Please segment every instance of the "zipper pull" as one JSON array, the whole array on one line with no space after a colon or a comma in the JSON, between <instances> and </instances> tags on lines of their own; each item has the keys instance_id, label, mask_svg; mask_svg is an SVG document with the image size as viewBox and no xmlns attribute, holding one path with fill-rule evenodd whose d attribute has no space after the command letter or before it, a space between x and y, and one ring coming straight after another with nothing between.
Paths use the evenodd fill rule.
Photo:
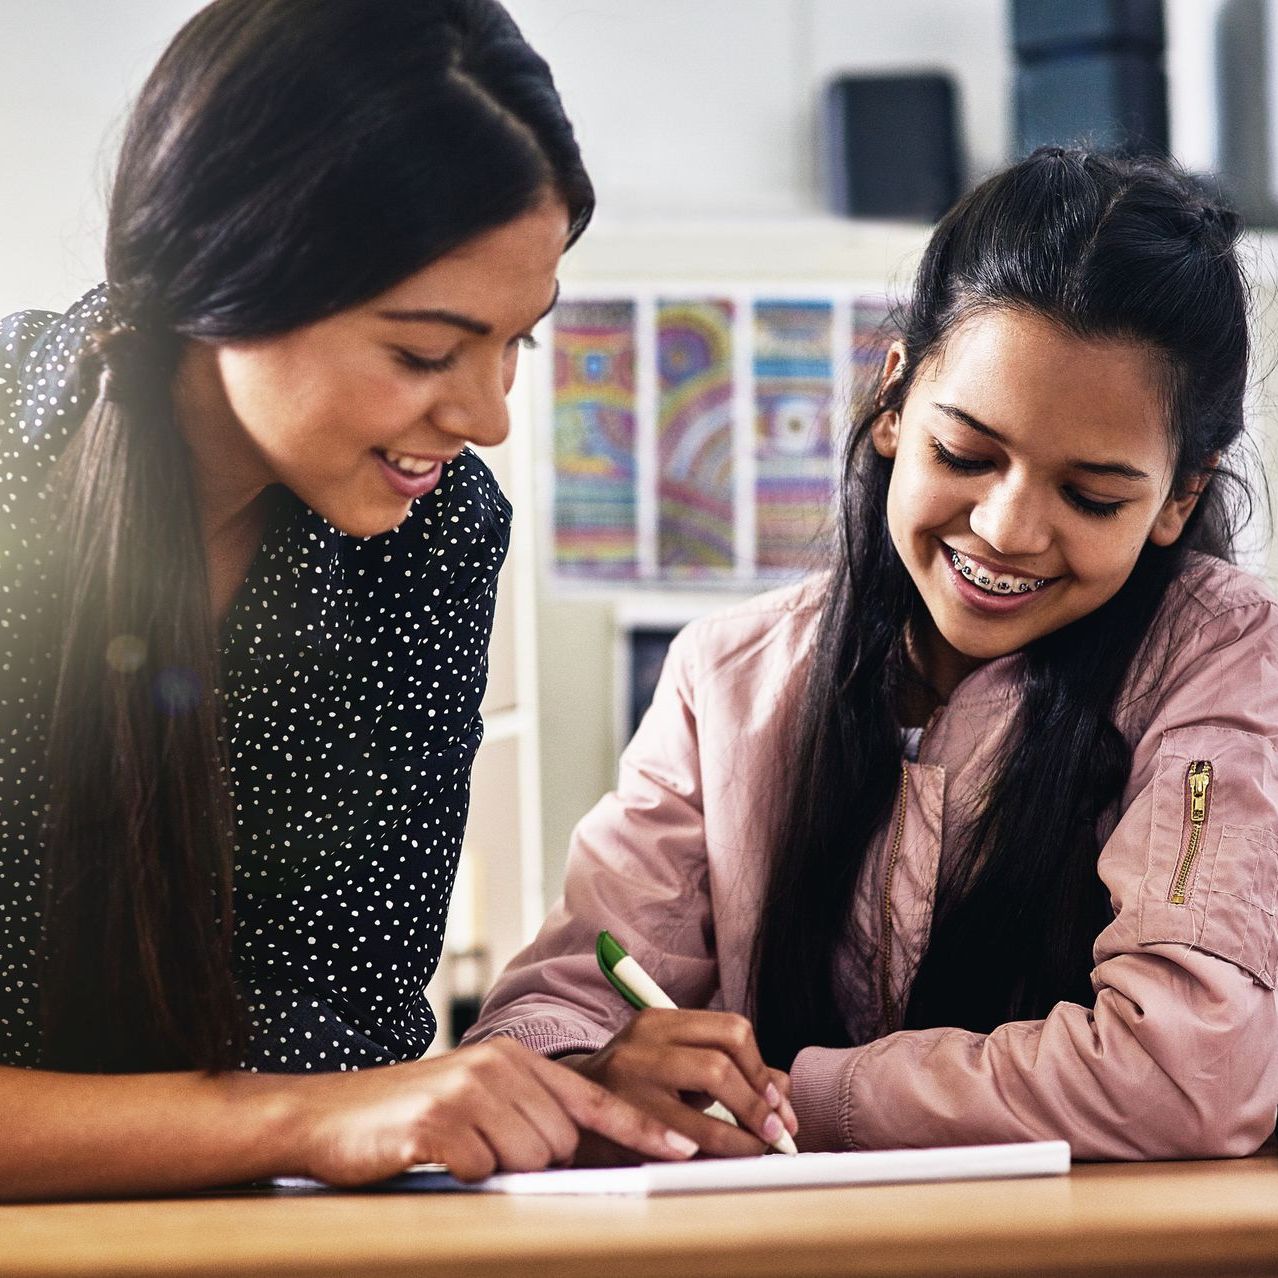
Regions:
<instances>
[{"instance_id":1,"label":"zipper pull","mask_svg":"<svg viewBox=\"0 0 1278 1278\"><path fill-rule=\"evenodd\" d=\"M1191 805L1190 816L1192 822L1200 823L1206 819L1206 798L1211 779L1211 763L1203 761L1192 764L1189 773L1189 781Z\"/></svg>"}]
</instances>

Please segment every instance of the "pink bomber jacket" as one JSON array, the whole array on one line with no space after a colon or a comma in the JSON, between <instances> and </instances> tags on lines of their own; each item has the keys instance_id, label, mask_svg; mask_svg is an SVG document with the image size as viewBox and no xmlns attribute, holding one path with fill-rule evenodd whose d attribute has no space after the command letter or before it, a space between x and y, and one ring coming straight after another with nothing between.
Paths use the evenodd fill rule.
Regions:
<instances>
[{"instance_id":1,"label":"pink bomber jacket","mask_svg":"<svg viewBox=\"0 0 1278 1278\"><path fill-rule=\"evenodd\" d=\"M987 1036L955 1028L901 1031L864 1041L877 1019L880 974L858 977L852 963L840 1001L855 1047L801 1050L790 1072L801 1149L864 1149L1064 1138L1080 1160L1235 1156L1252 1152L1272 1133L1278 1100L1278 607L1260 584L1237 568L1199 557L1170 590L1158 624L1169 636L1156 685L1129 689L1120 723L1135 748L1132 773L1118 809L1105 823L1098 869L1111 895L1115 918L1094 941L1094 1008L1061 1002L1042 1020L1003 1024ZM765 875L761 808L794 767L787 731L820 607L821 587L811 582L762 596L688 626L671 647L652 706L622 758L618 782L574 832L563 895L537 936L500 977L468 1039L508 1034L547 1056L597 1049L633 1014L595 968L594 941L600 928L609 928L680 1005L747 1012L747 967ZM909 774L903 826L891 890L890 987L899 1007L926 940L937 869L1016 709L1016 654L978 668L931 721ZM851 907L867 935L878 938L892 829L871 857Z\"/></svg>"}]
</instances>

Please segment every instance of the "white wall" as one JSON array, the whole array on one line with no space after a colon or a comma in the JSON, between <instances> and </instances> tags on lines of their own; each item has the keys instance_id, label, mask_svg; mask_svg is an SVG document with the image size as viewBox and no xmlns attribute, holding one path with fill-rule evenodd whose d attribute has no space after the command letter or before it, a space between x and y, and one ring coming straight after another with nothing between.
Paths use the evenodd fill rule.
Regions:
<instances>
[{"instance_id":1,"label":"white wall","mask_svg":"<svg viewBox=\"0 0 1278 1278\"><path fill-rule=\"evenodd\" d=\"M847 0L508 0L526 35L551 64L574 119L599 192L603 217L772 215L816 212L820 206L812 142L820 86L836 72L893 69L943 69L956 75L971 161L977 173L999 165L1006 151L1006 98L1010 60L1006 48L1006 0L893 0L892 4Z\"/></svg>"},{"instance_id":2,"label":"white wall","mask_svg":"<svg viewBox=\"0 0 1278 1278\"><path fill-rule=\"evenodd\" d=\"M997 166L1005 153L1007 74L1005 0L897 0L889 6L874 0L511 0L510 9L555 71L600 191L600 218L759 216L811 213L820 206L812 140L820 85L835 70L908 67L949 68L957 77L974 171ZM7 195L0 209L0 314L31 305L63 305L99 278L106 188L127 104L170 35L200 6L195 0L0 0L0 147Z\"/></svg>"},{"instance_id":3,"label":"white wall","mask_svg":"<svg viewBox=\"0 0 1278 1278\"><path fill-rule=\"evenodd\" d=\"M813 213L820 207L814 145L820 87L834 72L891 69L944 69L956 76L969 171L975 177L1002 163L1007 153L1011 65L1006 0L584 0L508 0L513 14L555 71L600 192L600 220L682 217L754 217ZM62 305L100 277L105 190L126 106L168 38L199 6L196 0L0 0L0 154L6 193L0 208L0 314L27 305ZM1192 164L1209 165L1217 150L1211 88L1214 24L1229 0L1167 0L1175 148Z\"/></svg>"},{"instance_id":4,"label":"white wall","mask_svg":"<svg viewBox=\"0 0 1278 1278\"><path fill-rule=\"evenodd\" d=\"M0 204L0 315L31 306L63 308L102 276L101 248L109 177L128 105L164 46L184 21L202 6L194 0L0 0L0 162L3 166L3 200Z\"/></svg>"}]
</instances>

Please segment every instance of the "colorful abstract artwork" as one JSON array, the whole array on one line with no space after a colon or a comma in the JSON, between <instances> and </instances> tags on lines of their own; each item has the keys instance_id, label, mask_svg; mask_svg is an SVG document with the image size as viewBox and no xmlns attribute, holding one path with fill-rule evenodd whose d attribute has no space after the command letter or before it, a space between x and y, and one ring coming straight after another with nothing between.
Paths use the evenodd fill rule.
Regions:
<instances>
[{"instance_id":1,"label":"colorful abstract artwork","mask_svg":"<svg viewBox=\"0 0 1278 1278\"><path fill-rule=\"evenodd\" d=\"M820 548L814 542L824 530L833 492L830 426L833 304L829 301L756 300L753 315L753 362L755 397L755 475L756 569L760 575L787 574L811 565Z\"/></svg>"},{"instance_id":2,"label":"colorful abstract artwork","mask_svg":"<svg viewBox=\"0 0 1278 1278\"><path fill-rule=\"evenodd\" d=\"M735 308L731 300L701 299L690 301L658 301L656 314L658 381L657 430L657 560L663 575L694 577L732 571L735 564L733 488L733 389L732 331Z\"/></svg>"},{"instance_id":3,"label":"colorful abstract artwork","mask_svg":"<svg viewBox=\"0 0 1278 1278\"><path fill-rule=\"evenodd\" d=\"M840 451L857 406L874 390L893 331L893 299L849 285L821 290L739 284L694 293L678 285L569 297L556 309L553 360L554 483L553 526L555 570L561 580L715 586L795 578L823 564L832 534Z\"/></svg>"},{"instance_id":4,"label":"colorful abstract artwork","mask_svg":"<svg viewBox=\"0 0 1278 1278\"><path fill-rule=\"evenodd\" d=\"M628 301L563 301L555 313L554 360L554 550L557 569L563 574L609 579L634 578L637 568L636 515L635 303Z\"/></svg>"}]
</instances>

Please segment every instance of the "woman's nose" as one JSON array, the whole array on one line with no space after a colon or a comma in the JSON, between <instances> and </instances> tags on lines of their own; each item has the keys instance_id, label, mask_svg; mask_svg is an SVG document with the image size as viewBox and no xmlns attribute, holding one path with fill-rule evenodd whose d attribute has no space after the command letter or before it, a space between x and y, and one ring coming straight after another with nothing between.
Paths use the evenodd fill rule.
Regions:
<instances>
[{"instance_id":1,"label":"woman's nose","mask_svg":"<svg viewBox=\"0 0 1278 1278\"><path fill-rule=\"evenodd\" d=\"M985 491L970 513L969 522L972 531L994 551L1010 557L1039 554L1050 548L1052 536L1046 495L1037 493L1031 485L1008 477L994 484Z\"/></svg>"},{"instance_id":2,"label":"woman's nose","mask_svg":"<svg viewBox=\"0 0 1278 1278\"><path fill-rule=\"evenodd\" d=\"M481 447L493 447L503 442L509 431L509 413L506 400L508 381L501 368L477 370L474 377L453 379L444 396L432 406L430 414L433 424L443 432L465 442Z\"/></svg>"}]
</instances>

